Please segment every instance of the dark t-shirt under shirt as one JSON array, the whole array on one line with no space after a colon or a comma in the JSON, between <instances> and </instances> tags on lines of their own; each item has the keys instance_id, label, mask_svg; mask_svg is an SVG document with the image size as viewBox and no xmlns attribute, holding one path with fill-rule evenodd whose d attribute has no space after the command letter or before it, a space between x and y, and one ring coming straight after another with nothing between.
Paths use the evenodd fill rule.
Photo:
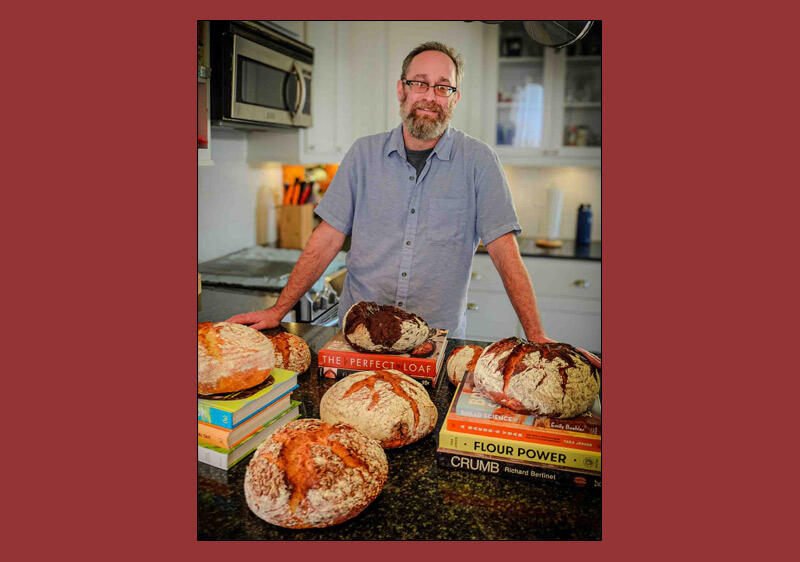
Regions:
<instances>
[{"instance_id":1,"label":"dark t-shirt under shirt","mask_svg":"<svg viewBox=\"0 0 800 562\"><path fill-rule=\"evenodd\" d=\"M427 158L432 151L433 147L429 149L425 150L418 151L409 149L406 146L406 153L408 162L415 168L417 172L417 176L420 175L424 167Z\"/></svg>"}]
</instances>

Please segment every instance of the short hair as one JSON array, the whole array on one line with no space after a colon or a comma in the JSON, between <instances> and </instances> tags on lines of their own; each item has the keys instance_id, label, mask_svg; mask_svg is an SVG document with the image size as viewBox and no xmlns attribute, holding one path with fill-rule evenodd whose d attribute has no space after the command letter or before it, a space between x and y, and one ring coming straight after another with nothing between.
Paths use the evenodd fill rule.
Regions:
<instances>
[{"instance_id":1,"label":"short hair","mask_svg":"<svg viewBox=\"0 0 800 562\"><path fill-rule=\"evenodd\" d=\"M405 58L402 65L401 79L405 79L408 68L413 58L419 54L426 51L438 51L447 55L454 62L456 73L456 82L455 86L459 87L463 76L464 62L462 56L453 48L443 43L435 41L430 41L421 44L414 48Z\"/></svg>"}]
</instances>

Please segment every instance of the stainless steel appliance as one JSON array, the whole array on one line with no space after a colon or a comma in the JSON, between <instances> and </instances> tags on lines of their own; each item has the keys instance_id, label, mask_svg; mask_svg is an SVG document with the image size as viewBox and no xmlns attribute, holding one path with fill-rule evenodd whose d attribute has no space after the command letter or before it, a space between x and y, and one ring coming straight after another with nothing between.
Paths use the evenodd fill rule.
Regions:
<instances>
[{"instance_id":1,"label":"stainless steel appliance","mask_svg":"<svg viewBox=\"0 0 800 562\"><path fill-rule=\"evenodd\" d=\"M256 21L210 21L211 77L211 124L238 128L289 127L308 127L312 125L311 107L314 48Z\"/></svg>"},{"instance_id":2,"label":"stainless steel appliance","mask_svg":"<svg viewBox=\"0 0 800 562\"><path fill-rule=\"evenodd\" d=\"M198 265L198 271L202 276L201 308L198 314L198 321L220 321L238 313L264 309L274 305L302 251L296 250L269 248L259 246L242 250ZM321 278L301 297L292 310L283 320L310 323L317 325L334 326L338 324L338 305L346 271L344 267L344 252L339 252Z\"/></svg>"}]
</instances>

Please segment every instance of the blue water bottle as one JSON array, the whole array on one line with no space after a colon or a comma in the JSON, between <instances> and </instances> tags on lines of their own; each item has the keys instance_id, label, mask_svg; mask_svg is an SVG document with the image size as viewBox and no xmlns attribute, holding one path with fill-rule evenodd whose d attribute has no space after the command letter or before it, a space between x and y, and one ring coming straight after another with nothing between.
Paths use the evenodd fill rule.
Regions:
<instances>
[{"instance_id":1,"label":"blue water bottle","mask_svg":"<svg viewBox=\"0 0 800 562\"><path fill-rule=\"evenodd\" d=\"M576 235L576 245L589 245L591 241L591 231L592 219L591 204L581 204L579 207L578 213Z\"/></svg>"}]
</instances>

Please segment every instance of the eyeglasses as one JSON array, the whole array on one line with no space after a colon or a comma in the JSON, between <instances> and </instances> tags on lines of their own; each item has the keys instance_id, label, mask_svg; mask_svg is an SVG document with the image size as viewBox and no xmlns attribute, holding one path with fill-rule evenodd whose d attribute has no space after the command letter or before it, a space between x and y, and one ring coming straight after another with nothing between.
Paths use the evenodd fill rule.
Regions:
<instances>
[{"instance_id":1,"label":"eyeglasses","mask_svg":"<svg viewBox=\"0 0 800 562\"><path fill-rule=\"evenodd\" d=\"M413 80L400 80L406 85L410 87L412 92L417 93L423 93L427 92L431 85L425 82ZM448 97L458 90L457 88L445 85L436 84L438 85L433 85L434 93L440 97Z\"/></svg>"}]
</instances>

